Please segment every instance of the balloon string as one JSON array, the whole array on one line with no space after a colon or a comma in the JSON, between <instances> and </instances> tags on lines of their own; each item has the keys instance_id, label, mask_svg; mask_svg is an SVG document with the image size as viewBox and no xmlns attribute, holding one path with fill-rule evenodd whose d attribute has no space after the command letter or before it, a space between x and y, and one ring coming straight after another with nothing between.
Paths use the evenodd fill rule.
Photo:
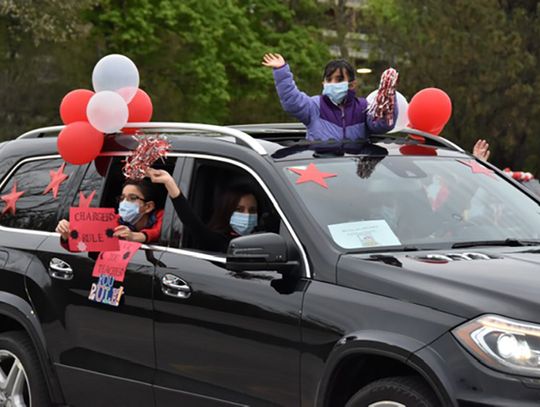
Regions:
<instances>
[{"instance_id":1,"label":"balloon string","mask_svg":"<svg viewBox=\"0 0 540 407\"><path fill-rule=\"evenodd\" d=\"M381 76L380 82L377 94L374 100L370 105L368 109L368 114L372 116L376 121L384 118L388 125L394 125L395 96L397 83L399 75L397 71L392 68L388 68Z\"/></svg>"}]
</instances>

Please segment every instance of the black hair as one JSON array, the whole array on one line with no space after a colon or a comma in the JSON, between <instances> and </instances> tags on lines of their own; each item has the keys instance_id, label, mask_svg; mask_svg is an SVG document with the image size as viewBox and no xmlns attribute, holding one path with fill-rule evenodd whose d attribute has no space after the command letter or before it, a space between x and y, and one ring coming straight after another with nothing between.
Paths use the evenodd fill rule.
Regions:
<instances>
[{"instance_id":1,"label":"black hair","mask_svg":"<svg viewBox=\"0 0 540 407\"><path fill-rule=\"evenodd\" d=\"M247 185L233 185L227 189L219 199L219 203L216 207L210 220L208 223L208 227L212 230L223 233L231 232L230 221L231 216L236 209L242 197L246 195L253 195L257 202L257 208L260 212L259 200L255 192Z\"/></svg>"},{"instance_id":2,"label":"black hair","mask_svg":"<svg viewBox=\"0 0 540 407\"><path fill-rule=\"evenodd\" d=\"M121 189L128 185L132 185L138 188L146 201L154 201L157 206L157 201L159 194L155 184L151 182L147 177L140 180L136 180L130 179L126 180Z\"/></svg>"},{"instance_id":3,"label":"black hair","mask_svg":"<svg viewBox=\"0 0 540 407\"><path fill-rule=\"evenodd\" d=\"M355 71L351 64L347 61L343 59L336 59L328 62L324 69L323 80L328 79L337 69L344 76L344 72L347 72L350 81L355 80Z\"/></svg>"}]
</instances>

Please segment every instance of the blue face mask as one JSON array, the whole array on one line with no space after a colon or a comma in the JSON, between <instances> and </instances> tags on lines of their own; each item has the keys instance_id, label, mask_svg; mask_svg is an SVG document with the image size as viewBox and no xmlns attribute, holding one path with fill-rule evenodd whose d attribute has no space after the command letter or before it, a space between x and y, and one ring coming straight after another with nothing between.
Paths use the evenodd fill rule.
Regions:
<instances>
[{"instance_id":1,"label":"blue face mask","mask_svg":"<svg viewBox=\"0 0 540 407\"><path fill-rule=\"evenodd\" d=\"M233 230L240 235L245 235L250 234L257 225L257 214L249 214L238 212L233 212L233 213L230 219L230 225Z\"/></svg>"},{"instance_id":2,"label":"blue face mask","mask_svg":"<svg viewBox=\"0 0 540 407\"><path fill-rule=\"evenodd\" d=\"M130 202L123 200L119 205L118 212L123 221L134 225L142 216L140 213L140 209L138 204L134 202Z\"/></svg>"},{"instance_id":3,"label":"blue face mask","mask_svg":"<svg viewBox=\"0 0 540 407\"><path fill-rule=\"evenodd\" d=\"M334 104L338 105L344 100L347 94L349 87L349 83L346 81L336 83L324 83L323 90L322 94L328 96Z\"/></svg>"}]
</instances>

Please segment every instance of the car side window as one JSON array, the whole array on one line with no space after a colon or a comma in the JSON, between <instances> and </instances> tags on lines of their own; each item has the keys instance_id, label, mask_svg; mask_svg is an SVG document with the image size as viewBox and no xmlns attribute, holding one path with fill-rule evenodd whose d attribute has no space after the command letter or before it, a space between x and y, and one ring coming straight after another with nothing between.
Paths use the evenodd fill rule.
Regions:
<instances>
[{"instance_id":1,"label":"car side window","mask_svg":"<svg viewBox=\"0 0 540 407\"><path fill-rule=\"evenodd\" d=\"M60 183L53 181L62 179L59 172L64 163L62 159L33 159L20 165L3 185L0 191L1 198L0 203L0 225L7 227L53 232L56 226L58 209L68 190L69 178L75 171L75 167L67 163L61 172L69 177ZM56 198L53 196L56 191Z\"/></svg>"},{"instance_id":2,"label":"car side window","mask_svg":"<svg viewBox=\"0 0 540 407\"><path fill-rule=\"evenodd\" d=\"M74 197L71 206L75 207L79 206L80 200L80 193L82 193L87 200L93 193L93 197L90 203L90 207L97 207L102 199L104 182L105 180L106 170L110 164L110 159L106 157L108 161L104 164L99 164L105 167L105 171L94 162L88 165L78 191L77 192Z\"/></svg>"},{"instance_id":3,"label":"car side window","mask_svg":"<svg viewBox=\"0 0 540 407\"><path fill-rule=\"evenodd\" d=\"M240 235L231 228L229 223L232 212L237 210L236 203L233 203L234 208L223 208L231 203L231 191L246 190L255 196L257 207L257 225L252 232L270 232L279 233L280 227L280 217L265 192L253 176L241 168L231 164L202 159L195 160L187 198L190 206L194 214L205 227L206 231L195 230L188 224L184 224L184 231L182 241L183 248L223 254L226 250L226 242ZM215 234L221 235L224 239L214 238Z\"/></svg>"}]
</instances>

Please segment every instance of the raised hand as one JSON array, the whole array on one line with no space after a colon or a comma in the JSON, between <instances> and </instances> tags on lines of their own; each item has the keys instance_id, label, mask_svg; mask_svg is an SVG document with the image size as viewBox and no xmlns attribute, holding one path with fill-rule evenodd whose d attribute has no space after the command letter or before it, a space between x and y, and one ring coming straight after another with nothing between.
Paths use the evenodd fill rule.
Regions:
<instances>
[{"instance_id":1,"label":"raised hand","mask_svg":"<svg viewBox=\"0 0 540 407\"><path fill-rule=\"evenodd\" d=\"M473 148L473 155L477 158L486 161L488 160L490 155L489 144L486 140L480 139L478 139Z\"/></svg>"},{"instance_id":2,"label":"raised hand","mask_svg":"<svg viewBox=\"0 0 540 407\"><path fill-rule=\"evenodd\" d=\"M285 61L283 57L279 54L276 54L268 53L264 55L262 64L269 67L274 68L280 68L285 65Z\"/></svg>"},{"instance_id":3,"label":"raised hand","mask_svg":"<svg viewBox=\"0 0 540 407\"><path fill-rule=\"evenodd\" d=\"M167 171L163 170L159 170L151 168L149 168L146 172L146 173L150 178L153 183L157 183L166 184L169 182L174 182L174 181L172 177Z\"/></svg>"},{"instance_id":4,"label":"raised hand","mask_svg":"<svg viewBox=\"0 0 540 407\"><path fill-rule=\"evenodd\" d=\"M171 175L167 171L163 170L159 170L151 168L146 170L146 175L150 178L153 183L157 183L164 184L169 194L173 198L175 198L181 194L181 191Z\"/></svg>"}]
</instances>

